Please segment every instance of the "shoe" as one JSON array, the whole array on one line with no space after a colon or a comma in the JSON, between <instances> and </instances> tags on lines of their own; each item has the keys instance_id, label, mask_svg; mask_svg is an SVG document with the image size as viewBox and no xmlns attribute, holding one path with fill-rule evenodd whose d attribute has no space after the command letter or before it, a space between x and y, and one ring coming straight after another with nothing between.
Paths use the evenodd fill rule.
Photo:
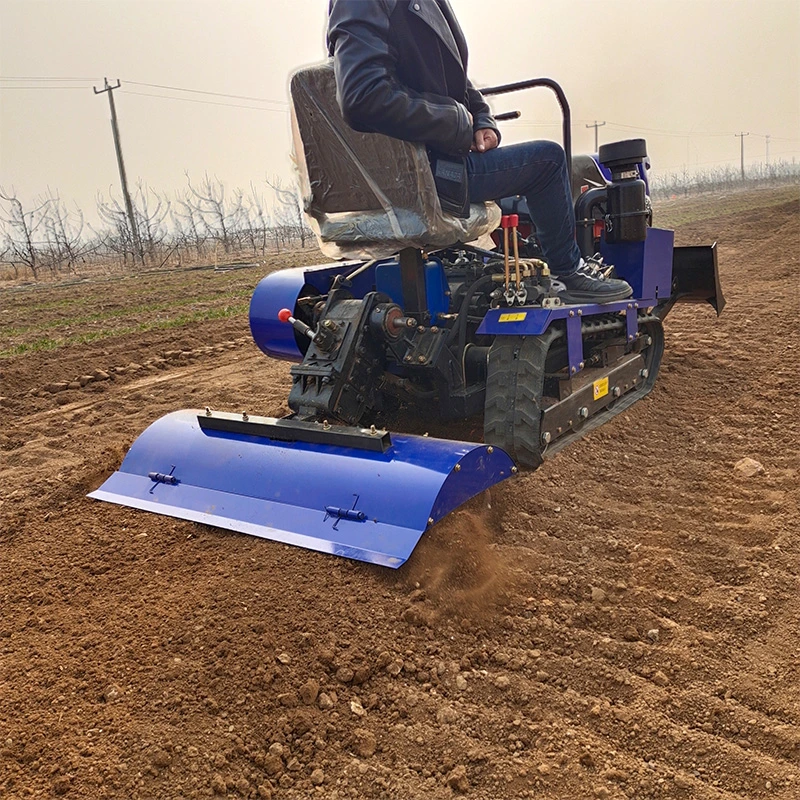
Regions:
<instances>
[{"instance_id":1,"label":"shoe","mask_svg":"<svg viewBox=\"0 0 800 800\"><path fill-rule=\"evenodd\" d=\"M568 303L606 303L620 301L630 297L633 292L632 288L626 281L613 277L614 267L602 264L602 258L596 255L587 260L581 259L575 272L565 276L559 276L558 280L564 285L565 289L561 294L562 301Z\"/></svg>"}]
</instances>

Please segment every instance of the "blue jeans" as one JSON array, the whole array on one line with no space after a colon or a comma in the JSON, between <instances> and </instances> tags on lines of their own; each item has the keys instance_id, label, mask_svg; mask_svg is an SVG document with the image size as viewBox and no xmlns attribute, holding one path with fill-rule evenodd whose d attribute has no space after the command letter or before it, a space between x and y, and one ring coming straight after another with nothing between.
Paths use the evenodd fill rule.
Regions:
<instances>
[{"instance_id":1,"label":"blue jeans","mask_svg":"<svg viewBox=\"0 0 800 800\"><path fill-rule=\"evenodd\" d=\"M581 256L575 237L576 229L574 210L563 148L553 141L533 141L500 147L481 153L469 153L467 165L471 203L494 200L515 195L525 195L540 243L549 266L555 275L564 276L571 274L578 266Z\"/></svg>"}]
</instances>

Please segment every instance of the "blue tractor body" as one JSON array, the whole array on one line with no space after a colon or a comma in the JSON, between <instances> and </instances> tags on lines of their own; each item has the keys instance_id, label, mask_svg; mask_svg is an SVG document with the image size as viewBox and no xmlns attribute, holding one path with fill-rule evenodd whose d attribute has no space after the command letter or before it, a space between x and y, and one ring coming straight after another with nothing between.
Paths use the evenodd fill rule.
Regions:
<instances>
[{"instance_id":1,"label":"blue tractor body","mask_svg":"<svg viewBox=\"0 0 800 800\"><path fill-rule=\"evenodd\" d=\"M676 302L710 303L719 314L725 304L719 284L715 246L674 248L673 232L652 227L652 213L642 177L646 154L642 139L601 147L602 165L591 159L592 179L580 188L576 203L578 242L585 257L597 252L634 290L627 300L603 304L576 304L563 294L542 259L532 222L520 197L500 201L513 210L514 271L509 267L509 251L461 243L427 249L405 247L393 256L274 271L257 285L249 308L253 340L268 357L293 361L288 418L274 419L208 409L176 412L156 421L134 443L118 471L90 497L395 568L405 563L425 530L474 495L524 469L535 469L544 459L626 409L653 389L663 350L663 319ZM482 418L482 443L448 438L448 424ZM430 421L445 438L389 432L391 421L402 418L424 433ZM495 94L543 83L536 81L499 87ZM569 119L564 99L567 150Z\"/></svg>"}]
</instances>

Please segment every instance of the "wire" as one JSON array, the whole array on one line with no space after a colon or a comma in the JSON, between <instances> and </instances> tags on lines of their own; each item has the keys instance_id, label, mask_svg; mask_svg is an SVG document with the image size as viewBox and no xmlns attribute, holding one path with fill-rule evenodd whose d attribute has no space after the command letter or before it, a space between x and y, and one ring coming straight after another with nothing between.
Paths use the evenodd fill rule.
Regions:
<instances>
[{"instance_id":1,"label":"wire","mask_svg":"<svg viewBox=\"0 0 800 800\"><path fill-rule=\"evenodd\" d=\"M280 101L275 101L263 98L235 95L225 93L208 91L161 85L132 81L129 80L124 82L134 85L177 91L238 99L265 103L287 107L288 103Z\"/></svg>"},{"instance_id":2,"label":"wire","mask_svg":"<svg viewBox=\"0 0 800 800\"><path fill-rule=\"evenodd\" d=\"M17 81L79 81L92 82L99 79L93 78L65 77L18 77L0 76L0 80Z\"/></svg>"},{"instance_id":3,"label":"wire","mask_svg":"<svg viewBox=\"0 0 800 800\"><path fill-rule=\"evenodd\" d=\"M162 89L164 90L206 95L262 103L280 107L282 110L288 108L288 103L284 101L276 101L264 98L239 95L180 87L125 80L124 83L139 86ZM95 82L96 79L85 78L43 77L6 77L0 76L0 80L5 81L78 81ZM0 88L81 88L83 87L0 87ZM153 97L162 95L149 95ZM176 99L187 99L185 98L172 98ZM128 92L135 95L135 92Z\"/></svg>"},{"instance_id":4,"label":"wire","mask_svg":"<svg viewBox=\"0 0 800 800\"><path fill-rule=\"evenodd\" d=\"M714 132L692 131L673 131L662 129L656 129L629 125L608 121L609 126L625 130L639 131L655 133L666 135L684 137L702 136L719 137L725 137L733 135L733 132Z\"/></svg>"},{"instance_id":5,"label":"wire","mask_svg":"<svg viewBox=\"0 0 800 800\"><path fill-rule=\"evenodd\" d=\"M287 109L261 108L239 104L226 103L188 98L175 97L148 93L138 92L122 89L120 91L127 94L177 101L216 105L219 106L241 108L263 112L287 113Z\"/></svg>"},{"instance_id":6,"label":"wire","mask_svg":"<svg viewBox=\"0 0 800 800\"><path fill-rule=\"evenodd\" d=\"M86 90L89 87L83 86L0 86L0 90L67 90L74 89Z\"/></svg>"}]
</instances>

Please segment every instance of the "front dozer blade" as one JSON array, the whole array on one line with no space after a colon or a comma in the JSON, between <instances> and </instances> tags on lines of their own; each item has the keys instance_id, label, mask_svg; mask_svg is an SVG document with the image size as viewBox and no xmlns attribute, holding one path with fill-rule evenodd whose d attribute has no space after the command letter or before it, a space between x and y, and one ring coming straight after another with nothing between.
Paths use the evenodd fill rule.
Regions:
<instances>
[{"instance_id":1,"label":"front dozer blade","mask_svg":"<svg viewBox=\"0 0 800 800\"><path fill-rule=\"evenodd\" d=\"M136 439L120 467L90 497L152 512L229 529L311 549L394 568L403 565L426 529L470 498L517 472L510 457L498 447L377 431L216 412L178 411L157 420Z\"/></svg>"}]
</instances>

